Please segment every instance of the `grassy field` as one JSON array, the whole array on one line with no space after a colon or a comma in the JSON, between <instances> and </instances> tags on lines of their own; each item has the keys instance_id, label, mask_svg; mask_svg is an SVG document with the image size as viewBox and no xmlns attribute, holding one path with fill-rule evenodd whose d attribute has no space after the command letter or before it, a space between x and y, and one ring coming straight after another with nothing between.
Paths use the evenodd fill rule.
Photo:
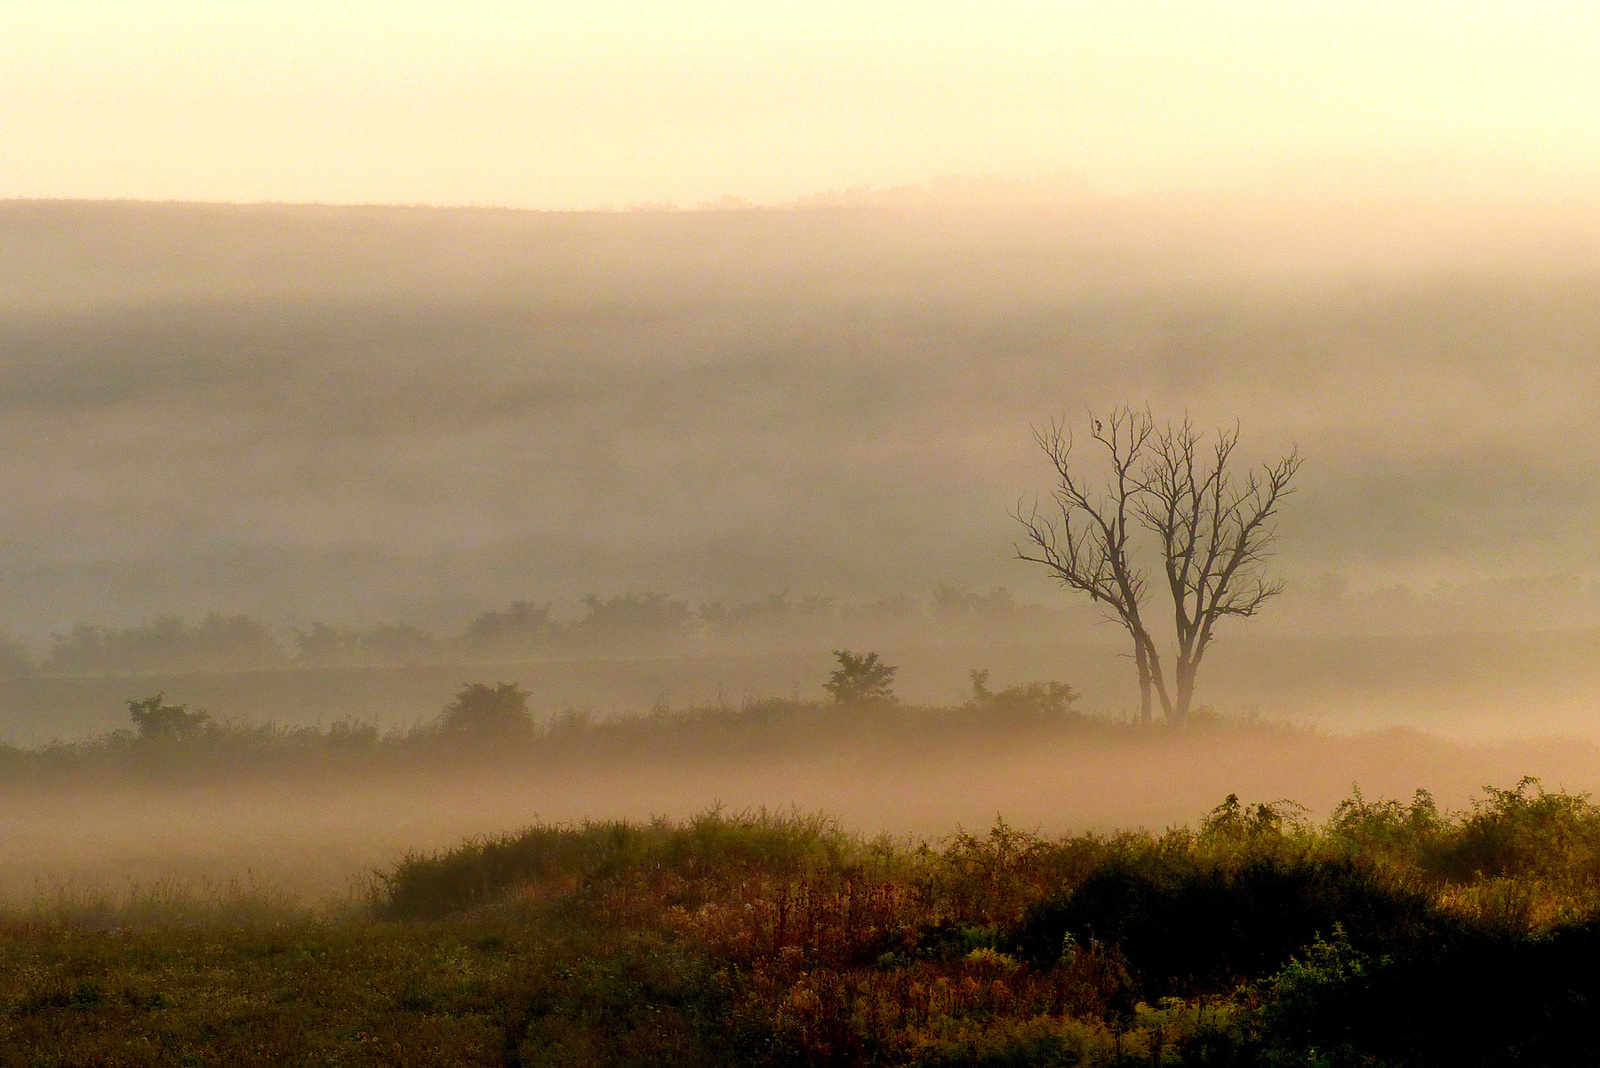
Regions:
<instances>
[{"instance_id":1,"label":"grassy field","mask_svg":"<svg viewBox=\"0 0 1600 1068\"><path fill-rule=\"evenodd\" d=\"M1243 804L1231 795L1189 830L1045 836L1006 826L929 841L858 835L819 815L712 809L690 819L547 824L398 859L359 893L311 906L251 885L150 885L113 894L65 893L12 903L0 921L0 1064L989 1065L1082 1064L1351 1065L1582 1064L1600 1055L1592 1011L1600 986L1590 965L1600 944L1600 812L1584 798L1523 780L1449 813L1422 791L1406 802L1350 796L1314 825L1290 802Z\"/></svg>"}]
</instances>

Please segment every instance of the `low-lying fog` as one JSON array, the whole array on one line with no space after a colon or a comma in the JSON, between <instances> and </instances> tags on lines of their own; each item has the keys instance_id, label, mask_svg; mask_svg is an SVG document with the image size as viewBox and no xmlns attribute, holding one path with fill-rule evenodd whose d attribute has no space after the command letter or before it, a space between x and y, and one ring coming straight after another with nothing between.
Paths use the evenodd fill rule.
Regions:
<instances>
[{"instance_id":1,"label":"low-lying fog","mask_svg":"<svg viewBox=\"0 0 1600 1068\"><path fill-rule=\"evenodd\" d=\"M1367 798L1409 798L1418 787L1430 789L1442 808L1464 808L1488 785L1510 788L1526 773L1540 774L1547 787L1579 791L1600 788L1600 745L1566 742L1455 743L1403 730L1336 737L1309 733L1224 729L1194 737L1029 739L1028 744L928 744L916 738L730 758L716 753L669 759L578 760L465 773L458 768L391 775L243 781L160 788L133 785L3 790L0 808L0 906L77 900L173 885L206 897L234 882L311 901L351 895L406 852L448 848L466 837L512 830L532 823L604 818L688 817L717 804L733 809L791 806L836 815L849 831L940 840L961 828L983 833L1001 816L1014 828L1056 833L1195 825L1231 792L1248 802L1287 799L1306 805L1310 819L1320 820L1358 784Z\"/></svg>"}]
</instances>

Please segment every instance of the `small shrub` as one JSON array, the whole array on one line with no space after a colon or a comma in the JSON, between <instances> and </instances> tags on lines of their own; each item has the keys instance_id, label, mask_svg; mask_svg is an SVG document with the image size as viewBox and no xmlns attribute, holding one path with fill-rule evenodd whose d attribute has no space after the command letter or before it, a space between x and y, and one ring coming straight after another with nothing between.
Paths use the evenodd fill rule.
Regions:
<instances>
[{"instance_id":1,"label":"small shrub","mask_svg":"<svg viewBox=\"0 0 1600 1068\"><path fill-rule=\"evenodd\" d=\"M140 740L147 743L182 742L192 739L212 728L211 715L205 710L188 711L187 705L168 705L163 703L164 695L159 693L143 700L129 700L127 703Z\"/></svg>"},{"instance_id":2,"label":"small shrub","mask_svg":"<svg viewBox=\"0 0 1600 1068\"><path fill-rule=\"evenodd\" d=\"M1292 801L1261 802L1250 806L1242 805L1237 794L1231 793L1203 819L1200 832L1201 842L1213 844L1256 844L1283 838L1285 834L1304 830L1304 807Z\"/></svg>"},{"instance_id":3,"label":"small shrub","mask_svg":"<svg viewBox=\"0 0 1600 1068\"><path fill-rule=\"evenodd\" d=\"M447 737L501 740L529 736L534 725L527 707L528 694L516 684L503 682L495 686L482 683L467 683L440 716L440 729Z\"/></svg>"},{"instance_id":4,"label":"small shrub","mask_svg":"<svg viewBox=\"0 0 1600 1068\"><path fill-rule=\"evenodd\" d=\"M840 666L831 673L829 681L823 687L840 704L884 703L896 700L892 688L893 678L898 669L880 662L879 654L873 651L859 657L846 648L833 653Z\"/></svg>"},{"instance_id":5,"label":"small shrub","mask_svg":"<svg viewBox=\"0 0 1600 1068\"><path fill-rule=\"evenodd\" d=\"M973 670L970 675L973 690L967 706L992 721L1007 723L1044 723L1076 715L1075 705L1080 696L1070 685L1056 681L1036 682L993 690L988 687L989 671Z\"/></svg>"}]
</instances>

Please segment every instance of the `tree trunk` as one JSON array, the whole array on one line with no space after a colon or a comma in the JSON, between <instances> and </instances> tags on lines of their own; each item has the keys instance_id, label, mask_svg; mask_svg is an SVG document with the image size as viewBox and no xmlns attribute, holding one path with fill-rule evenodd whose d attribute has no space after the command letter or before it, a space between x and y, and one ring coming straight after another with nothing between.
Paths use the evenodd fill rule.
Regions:
<instances>
[{"instance_id":1,"label":"tree trunk","mask_svg":"<svg viewBox=\"0 0 1600 1068\"><path fill-rule=\"evenodd\" d=\"M1180 659L1176 666L1176 698L1172 712L1171 719L1174 725L1182 726L1187 724L1197 675L1198 664L1185 659Z\"/></svg>"},{"instance_id":2,"label":"tree trunk","mask_svg":"<svg viewBox=\"0 0 1600 1068\"><path fill-rule=\"evenodd\" d=\"M1173 707L1170 693L1162 671L1159 654L1148 634L1141 629L1139 633L1140 647L1144 652L1144 665L1150 688L1161 703L1164 718L1170 722L1173 718Z\"/></svg>"},{"instance_id":3,"label":"tree trunk","mask_svg":"<svg viewBox=\"0 0 1600 1068\"><path fill-rule=\"evenodd\" d=\"M1145 725L1151 724L1153 703L1152 690L1152 681L1147 651L1142 637L1135 634L1135 654L1140 692L1140 724Z\"/></svg>"}]
</instances>

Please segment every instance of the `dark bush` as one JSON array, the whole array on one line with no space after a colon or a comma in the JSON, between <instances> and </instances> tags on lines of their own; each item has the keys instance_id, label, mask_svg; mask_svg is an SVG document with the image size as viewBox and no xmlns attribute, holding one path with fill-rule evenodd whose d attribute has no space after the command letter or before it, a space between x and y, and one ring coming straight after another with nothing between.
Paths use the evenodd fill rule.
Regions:
<instances>
[{"instance_id":1,"label":"dark bush","mask_svg":"<svg viewBox=\"0 0 1600 1068\"><path fill-rule=\"evenodd\" d=\"M502 740L529 737L533 730L533 722L527 707L528 693L515 683L503 683L493 686L483 683L468 683L443 711L439 723L441 731L447 736L466 739Z\"/></svg>"},{"instance_id":2,"label":"dark bush","mask_svg":"<svg viewBox=\"0 0 1600 1068\"><path fill-rule=\"evenodd\" d=\"M1029 909L1012 937L1021 955L1039 968L1058 963L1068 936L1080 944L1100 943L1121 955L1146 999L1223 991L1240 981L1264 978L1282 968L1296 951L1340 926L1355 946L1366 952L1383 952L1416 944L1451 924L1423 895L1391 884L1372 868L1342 859L1285 860L1274 856L1251 857L1236 865L1202 864L1189 855L1121 855L1107 862L1070 893L1050 898Z\"/></svg>"},{"instance_id":3,"label":"dark bush","mask_svg":"<svg viewBox=\"0 0 1600 1068\"><path fill-rule=\"evenodd\" d=\"M1028 683L991 690L988 685L990 673L986 670L974 670L970 672L973 693L966 705L974 712L993 722L1014 726L1049 723L1077 715L1075 705L1080 696L1070 685L1056 681Z\"/></svg>"},{"instance_id":4,"label":"dark bush","mask_svg":"<svg viewBox=\"0 0 1600 1068\"><path fill-rule=\"evenodd\" d=\"M846 648L833 653L840 666L832 672L823 688L840 704L864 704L893 702L895 698L892 686L898 668L882 663L877 652L856 655Z\"/></svg>"},{"instance_id":5,"label":"dark bush","mask_svg":"<svg viewBox=\"0 0 1600 1068\"><path fill-rule=\"evenodd\" d=\"M1334 968L1318 967L1315 958L1280 978L1262 1018L1264 1046L1281 1050L1356 1050L1366 1059L1356 1062L1444 1068L1600 1065L1600 1032L1594 1025L1600 1004L1600 974L1593 965L1600 956L1600 923L1589 921L1537 939L1470 930L1416 945L1392 958L1349 959Z\"/></svg>"},{"instance_id":6,"label":"dark bush","mask_svg":"<svg viewBox=\"0 0 1600 1068\"><path fill-rule=\"evenodd\" d=\"M163 703L164 694L157 694L142 700L129 700L127 703L140 740L149 743L180 743L197 737L212 727L210 714L204 710L189 712L186 705L168 705Z\"/></svg>"}]
</instances>

